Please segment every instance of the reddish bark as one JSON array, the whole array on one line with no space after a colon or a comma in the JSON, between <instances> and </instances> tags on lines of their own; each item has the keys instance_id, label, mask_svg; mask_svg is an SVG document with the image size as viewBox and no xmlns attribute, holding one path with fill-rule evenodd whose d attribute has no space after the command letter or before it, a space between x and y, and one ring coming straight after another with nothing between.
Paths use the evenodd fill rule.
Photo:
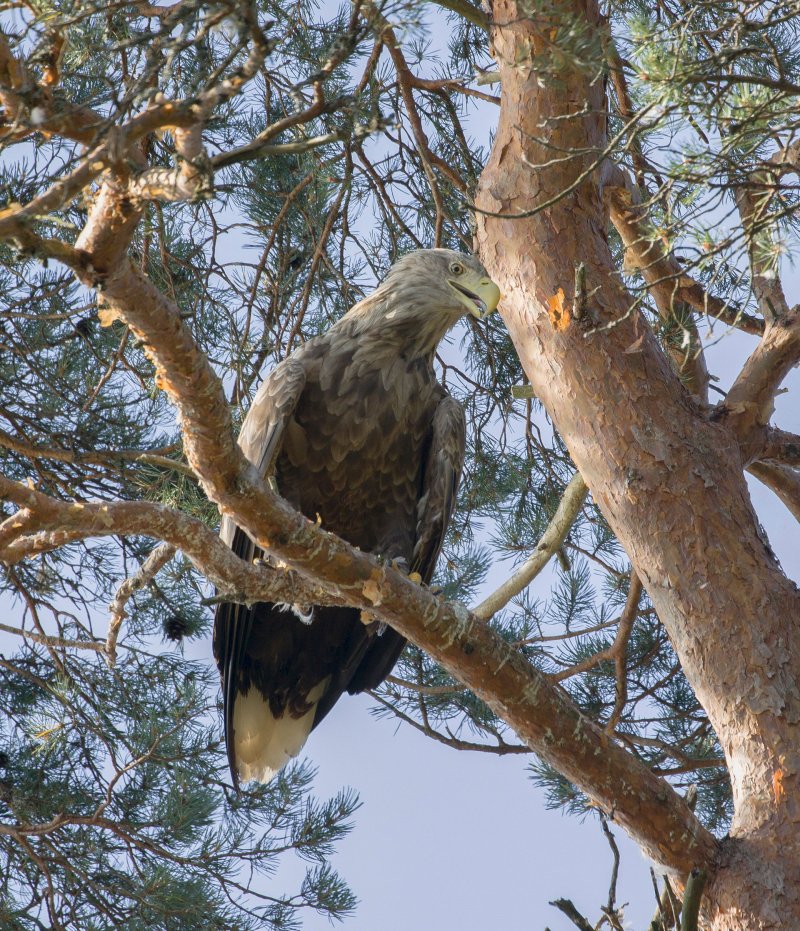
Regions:
<instances>
[{"instance_id":1,"label":"reddish bark","mask_svg":"<svg viewBox=\"0 0 800 931\"><path fill-rule=\"evenodd\" d=\"M495 0L493 43L503 82L503 104L492 156L481 181L479 235L481 257L505 295L500 309L534 389L545 404L583 476L643 582L681 660L684 669L719 736L730 768L735 806L733 827L707 891L716 929L786 929L800 927L800 804L798 800L800 693L797 682L800 648L792 629L800 611L800 597L760 535L743 476L743 458L733 425L714 421L708 408L690 398L649 329L615 274L606 234L608 223L598 171L589 171L592 155L553 160L553 151L602 152L605 142L603 85L578 71L563 71L556 80L534 68L548 22L532 20L515 0ZM572 305L576 263L586 265L586 307L580 321L552 309ZM586 16L593 29L603 28L595 2L562 4L563 16ZM761 412L763 377L753 387ZM532 215L512 217L542 207Z\"/></svg>"}]
</instances>

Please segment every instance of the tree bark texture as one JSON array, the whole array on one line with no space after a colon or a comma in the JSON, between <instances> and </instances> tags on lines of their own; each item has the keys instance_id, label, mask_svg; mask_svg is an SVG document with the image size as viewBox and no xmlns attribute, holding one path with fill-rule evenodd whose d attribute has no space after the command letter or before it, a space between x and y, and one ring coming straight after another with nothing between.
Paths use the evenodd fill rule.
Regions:
<instances>
[{"instance_id":1,"label":"tree bark texture","mask_svg":"<svg viewBox=\"0 0 800 931\"><path fill-rule=\"evenodd\" d=\"M553 419L594 497L631 559L680 658L684 670L719 736L731 775L736 815L706 892L715 931L759 931L800 928L800 728L800 641L794 634L800 609L797 586L786 578L761 533L743 475L743 455L734 428L689 394L616 274L607 240L608 219L598 170L590 170L606 142L603 79L568 64L558 75L537 69L559 18L585 17L593 31L604 28L595 0L564 2L538 14L514 0L494 0L492 40L504 87L499 127L478 194L480 255L504 294L500 309L530 381ZM585 294L574 295L577 263L585 264ZM563 160L566 151L585 153Z\"/></svg>"}]
</instances>

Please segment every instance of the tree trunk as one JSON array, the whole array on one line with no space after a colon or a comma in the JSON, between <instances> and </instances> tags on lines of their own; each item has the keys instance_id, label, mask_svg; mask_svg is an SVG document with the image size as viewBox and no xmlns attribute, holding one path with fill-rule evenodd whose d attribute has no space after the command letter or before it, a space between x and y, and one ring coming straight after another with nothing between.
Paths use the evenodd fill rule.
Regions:
<instances>
[{"instance_id":1,"label":"tree trunk","mask_svg":"<svg viewBox=\"0 0 800 931\"><path fill-rule=\"evenodd\" d=\"M792 636L800 610L798 589L782 572L760 531L748 494L739 442L732 428L689 395L613 269L599 171L590 167L606 143L604 84L577 70L562 70L557 77L535 68L556 17L585 16L596 32L604 28L595 2L571 0L532 20L515 0L495 0L492 38L504 88L499 128L478 193L480 254L504 294L500 309L530 381L553 419L594 497L633 563L725 751L733 788L735 819L705 894L715 929L794 929L800 927L800 802L796 788L800 766L799 640ZM576 265L585 264L585 293L575 295ZM582 153L567 161L560 154L570 150Z\"/></svg>"}]
</instances>

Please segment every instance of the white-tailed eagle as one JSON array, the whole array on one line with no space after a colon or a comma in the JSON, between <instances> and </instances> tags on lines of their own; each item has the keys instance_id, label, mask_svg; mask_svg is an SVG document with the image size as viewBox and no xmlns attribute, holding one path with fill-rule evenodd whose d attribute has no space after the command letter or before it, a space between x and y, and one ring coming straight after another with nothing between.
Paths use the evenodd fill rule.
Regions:
<instances>
[{"instance_id":1,"label":"white-tailed eagle","mask_svg":"<svg viewBox=\"0 0 800 931\"><path fill-rule=\"evenodd\" d=\"M480 319L496 309L501 293L476 258L445 249L413 251L397 261L377 290L350 310L326 333L308 341L272 371L257 393L238 438L245 456L266 476L273 476L280 494L308 517L362 550L401 563L430 583L453 508L464 457L465 421L463 410L439 383L433 369L434 352L447 331L466 313ZM298 754L312 728L319 724L341 695L376 687L391 671L406 641L394 631L362 622L358 609L313 606L304 620L281 605L220 603L216 611L213 650L222 676L226 744L233 780L269 780L288 760ZM247 535L226 517L220 533L237 555L250 562L262 555Z\"/></svg>"}]
</instances>

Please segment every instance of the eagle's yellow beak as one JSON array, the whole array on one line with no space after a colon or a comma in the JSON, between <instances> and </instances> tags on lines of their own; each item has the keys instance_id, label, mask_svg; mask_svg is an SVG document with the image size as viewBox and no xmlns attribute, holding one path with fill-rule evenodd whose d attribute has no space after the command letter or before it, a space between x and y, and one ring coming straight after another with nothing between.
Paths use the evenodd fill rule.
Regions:
<instances>
[{"instance_id":1,"label":"eagle's yellow beak","mask_svg":"<svg viewBox=\"0 0 800 931\"><path fill-rule=\"evenodd\" d=\"M448 282L468 311L473 317L479 320L484 319L496 310L501 298L501 293L498 287L489 277L466 274L456 280L448 278Z\"/></svg>"}]
</instances>

